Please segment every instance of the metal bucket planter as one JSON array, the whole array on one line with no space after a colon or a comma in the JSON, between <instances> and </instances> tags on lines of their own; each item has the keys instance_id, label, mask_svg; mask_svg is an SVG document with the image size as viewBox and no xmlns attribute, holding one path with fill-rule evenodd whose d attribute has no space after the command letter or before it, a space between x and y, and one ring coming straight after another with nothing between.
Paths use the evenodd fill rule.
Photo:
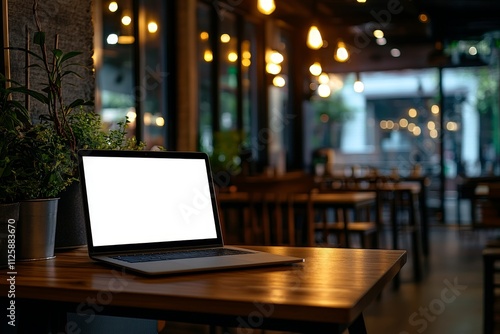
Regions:
<instances>
[{"instance_id":1,"label":"metal bucket planter","mask_svg":"<svg viewBox=\"0 0 500 334\"><path fill-rule=\"evenodd\" d=\"M51 199L43 199L23 201L20 203L19 222L17 226L16 247L16 260L21 261L40 260L54 258L56 225L57 219L58 197Z\"/></svg>"},{"instance_id":2,"label":"metal bucket planter","mask_svg":"<svg viewBox=\"0 0 500 334\"><path fill-rule=\"evenodd\" d=\"M15 245L15 239L17 222L19 218L19 211L20 203L11 203L9 204L0 204L0 268L6 267L8 263L8 255L10 254L13 260L14 251L9 253L9 250L14 249ZM9 249L9 244L13 245ZM9 239L11 240L9 243Z\"/></svg>"}]
</instances>

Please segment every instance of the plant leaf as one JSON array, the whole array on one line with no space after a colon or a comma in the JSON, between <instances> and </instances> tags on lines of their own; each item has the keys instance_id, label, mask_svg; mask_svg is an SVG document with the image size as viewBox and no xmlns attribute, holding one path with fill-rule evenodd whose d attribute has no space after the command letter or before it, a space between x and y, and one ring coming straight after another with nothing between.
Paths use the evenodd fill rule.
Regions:
<instances>
[{"instance_id":1,"label":"plant leaf","mask_svg":"<svg viewBox=\"0 0 500 334\"><path fill-rule=\"evenodd\" d=\"M43 58L39 55L35 53L34 52L23 48L15 47L9 47L5 49L16 51L21 51L26 53L36 58L41 61L43 61Z\"/></svg>"},{"instance_id":2,"label":"plant leaf","mask_svg":"<svg viewBox=\"0 0 500 334\"><path fill-rule=\"evenodd\" d=\"M34 41L33 39L34 44L40 45L41 46L45 45L45 33L40 31L36 31L34 35Z\"/></svg>"},{"instance_id":3,"label":"plant leaf","mask_svg":"<svg viewBox=\"0 0 500 334\"><path fill-rule=\"evenodd\" d=\"M73 52L69 52L63 55L61 59L61 63L66 61L71 58L75 57L82 54L82 52L71 51Z\"/></svg>"},{"instance_id":4,"label":"plant leaf","mask_svg":"<svg viewBox=\"0 0 500 334\"><path fill-rule=\"evenodd\" d=\"M56 59L62 58L60 57L63 55L63 51L59 49L56 49L52 50L53 55L57 58Z\"/></svg>"},{"instance_id":5,"label":"plant leaf","mask_svg":"<svg viewBox=\"0 0 500 334\"><path fill-rule=\"evenodd\" d=\"M11 87L10 90L12 90L14 92L23 93L21 94L26 94L45 104L48 103L47 97L45 95L33 90L31 90L25 87L21 86L22 87Z\"/></svg>"}]
</instances>

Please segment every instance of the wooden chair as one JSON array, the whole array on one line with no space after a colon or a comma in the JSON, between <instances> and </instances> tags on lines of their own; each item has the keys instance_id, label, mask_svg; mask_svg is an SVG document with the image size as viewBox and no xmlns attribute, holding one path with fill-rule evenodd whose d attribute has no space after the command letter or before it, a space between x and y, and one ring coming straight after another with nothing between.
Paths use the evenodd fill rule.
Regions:
<instances>
[{"instance_id":1,"label":"wooden chair","mask_svg":"<svg viewBox=\"0 0 500 334\"><path fill-rule=\"evenodd\" d=\"M378 248L377 228L375 222L361 222L357 221L348 223L347 229L344 222L333 222L323 221L316 225L316 230L322 232L322 242L326 244L329 243L328 238L330 234L334 234L339 242L339 246L345 245L345 238L350 237L350 235L355 235L360 241L361 248ZM347 231L347 237L346 234L346 229Z\"/></svg>"},{"instance_id":2,"label":"wooden chair","mask_svg":"<svg viewBox=\"0 0 500 334\"><path fill-rule=\"evenodd\" d=\"M244 243L271 245L290 245L303 244L308 237L304 235L312 215L312 208L309 198L315 182L311 176L303 173L294 173L278 177L252 177L238 178L234 183L239 193L247 193L247 200L244 226L246 235ZM303 214L303 224L299 224L300 230L296 231L296 219L300 210ZM301 199L306 195L306 201L297 202L299 195Z\"/></svg>"},{"instance_id":3,"label":"wooden chair","mask_svg":"<svg viewBox=\"0 0 500 334\"><path fill-rule=\"evenodd\" d=\"M496 183L484 183L485 192L477 196L471 203L471 210L474 214L472 223L474 228L500 228L500 184Z\"/></svg>"},{"instance_id":4,"label":"wooden chair","mask_svg":"<svg viewBox=\"0 0 500 334\"><path fill-rule=\"evenodd\" d=\"M371 208L365 208L364 220L355 219L351 221L351 218L360 218L359 213L354 213L353 217L348 217L349 213L347 209L337 209L333 212L329 212L333 215L332 220L328 215L328 209L323 207L316 210L319 215L319 220L315 219L314 224L314 230L319 233L321 237L317 241L323 244L329 244L329 235L335 235L337 240L338 246L344 246L348 244L347 240L351 235L355 235L360 241L360 246L363 248L378 248L378 230L376 222L370 221L369 217Z\"/></svg>"},{"instance_id":5,"label":"wooden chair","mask_svg":"<svg viewBox=\"0 0 500 334\"><path fill-rule=\"evenodd\" d=\"M334 214L334 220L329 219L325 210L320 210L320 219L315 224L315 229L321 233L321 243L328 243L329 235L334 234L341 246L345 245L348 238L352 235L356 236L360 241L361 248L378 248L378 243L380 227L383 202L382 193L377 192L377 184L381 178L378 175L378 171L370 169L365 177L356 177L354 170L353 175L346 177L331 177L331 183L330 187L323 187L318 190L322 192L375 192L377 195L375 206L367 209L361 221L358 212L352 217L357 219L349 222L346 227L344 222L349 218L347 210L336 210ZM374 214L374 219L370 218L372 209Z\"/></svg>"}]
</instances>

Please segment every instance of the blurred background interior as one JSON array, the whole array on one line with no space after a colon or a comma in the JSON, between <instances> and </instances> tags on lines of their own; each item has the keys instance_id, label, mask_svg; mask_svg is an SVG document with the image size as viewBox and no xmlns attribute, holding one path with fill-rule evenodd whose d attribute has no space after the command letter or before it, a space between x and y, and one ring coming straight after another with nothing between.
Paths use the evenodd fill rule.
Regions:
<instances>
[{"instance_id":1,"label":"blurred background interior","mask_svg":"<svg viewBox=\"0 0 500 334\"><path fill-rule=\"evenodd\" d=\"M129 134L147 143L148 149L158 144L169 150L203 151L209 154L215 174L225 176L215 179L218 186L231 192L231 181L238 178L263 175L278 178L295 171L306 171L333 187L338 181L379 177L394 181L417 181L421 185L420 218L430 230L424 245L423 281L414 277L415 257L402 269L400 291L387 294L366 313L368 327L375 333L407 333L416 329L407 319L410 314L438 296L444 280L456 277L468 288L429 328L428 333L479 333L482 322L483 277L480 253L500 225L500 214L495 206L500 199L500 188L494 184L500 181L500 2L495 0L172 0L92 1L93 19L96 111L111 125L127 116L130 122ZM495 230L477 233L471 227L486 221ZM185 326L177 329L179 333L193 333L200 329ZM402 238L400 246L414 252L408 239ZM380 247L391 247L387 237L382 236ZM471 234L456 233L456 226L465 227ZM8 4L31 6L31 0ZM157 332L155 321L150 332Z\"/></svg>"},{"instance_id":2,"label":"blurred background interior","mask_svg":"<svg viewBox=\"0 0 500 334\"><path fill-rule=\"evenodd\" d=\"M248 1L244 0L169 2L156 0L108 2L100 0L95 2L95 35L97 87L97 109L107 121L114 122L127 115L131 121L131 132L150 146L161 145L169 149L201 150L211 154L214 169L226 169L232 174L257 174L271 170L277 173L299 169L313 171L324 162L317 152L324 149L333 151L333 172L348 175L356 165L360 171L374 167L382 174L397 173L405 177L415 170L429 178L428 206L437 222L456 222L457 210L446 210L447 203L454 205L464 178L500 174L499 87L498 55L500 32L500 2L461 0L456 1L382 0Z\"/></svg>"}]
</instances>

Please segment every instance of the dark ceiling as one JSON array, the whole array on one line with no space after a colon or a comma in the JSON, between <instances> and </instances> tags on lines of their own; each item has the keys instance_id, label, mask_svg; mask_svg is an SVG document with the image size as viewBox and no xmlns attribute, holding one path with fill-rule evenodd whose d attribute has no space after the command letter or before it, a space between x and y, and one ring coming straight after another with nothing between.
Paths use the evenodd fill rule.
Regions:
<instances>
[{"instance_id":1,"label":"dark ceiling","mask_svg":"<svg viewBox=\"0 0 500 334\"><path fill-rule=\"evenodd\" d=\"M416 68L440 65L445 66L458 66L484 63L484 57L461 64L451 60L447 51L458 44L458 40L468 40L472 45L488 37L498 40L500 33L500 1L496 0L368 0L364 3L359 3L355 0L318 0L314 1L296 0L275 0L276 10L271 16L276 19L281 20L304 31L304 39L308 28L313 22L317 24L324 38L330 44L322 50L312 52L312 57L318 58L333 71L360 71L405 68L411 67ZM333 45L341 38L353 50L351 60L346 64L339 64L332 61ZM383 46L378 46L371 32L378 28L384 31L387 44ZM400 58L395 58L390 55L391 48L398 48L401 52ZM419 22L419 15L423 13L427 14L430 20L426 23ZM240 1L243 6L257 3L252 1Z\"/></svg>"}]
</instances>

